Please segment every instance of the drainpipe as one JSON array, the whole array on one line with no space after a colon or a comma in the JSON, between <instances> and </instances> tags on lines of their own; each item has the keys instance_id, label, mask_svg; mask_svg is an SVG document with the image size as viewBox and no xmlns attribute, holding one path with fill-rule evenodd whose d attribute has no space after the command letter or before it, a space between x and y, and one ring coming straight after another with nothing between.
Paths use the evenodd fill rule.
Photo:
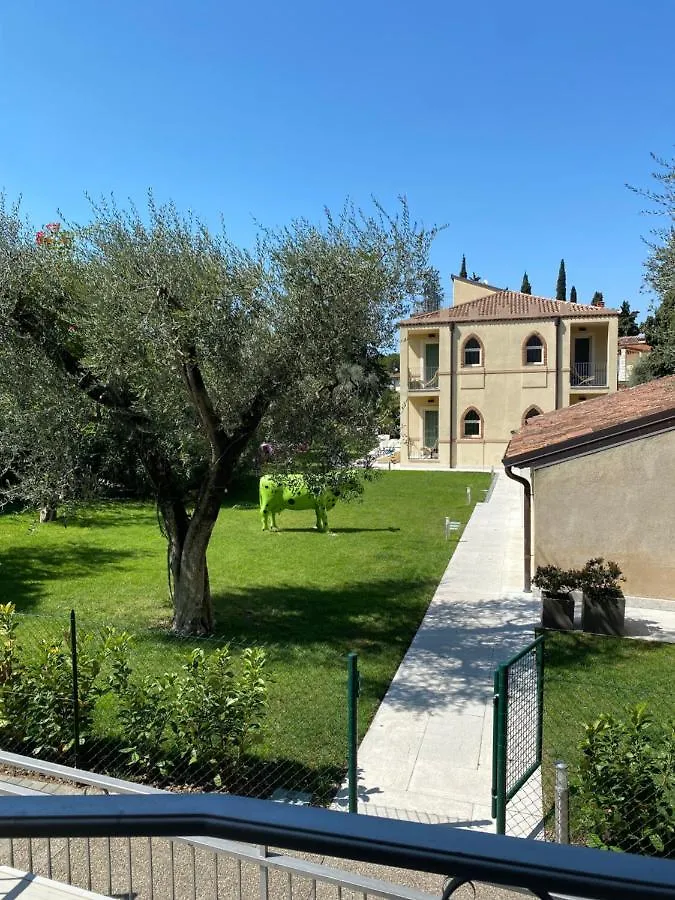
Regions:
<instances>
[{"instance_id":1,"label":"drainpipe","mask_svg":"<svg viewBox=\"0 0 675 900\"><path fill-rule=\"evenodd\" d=\"M450 361L449 400L450 408L449 417L450 421L449 432L449 438L450 468L453 468L453 462L452 458L453 452L453 442L454 422L453 401L455 390L455 347L454 340L455 322L450 322Z\"/></svg>"},{"instance_id":2,"label":"drainpipe","mask_svg":"<svg viewBox=\"0 0 675 900\"><path fill-rule=\"evenodd\" d=\"M505 464L505 472L508 477L515 481L519 482L524 488L524 556L523 560L524 566L524 592L531 592L531 487L529 482L524 478L514 473L511 466Z\"/></svg>"},{"instance_id":3,"label":"drainpipe","mask_svg":"<svg viewBox=\"0 0 675 900\"><path fill-rule=\"evenodd\" d=\"M556 349L555 372L555 409L559 409L561 406L560 387L561 377L561 330L562 320L560 316L558 316L555 321L556 335Z\"/></svg>"}]
</instances>

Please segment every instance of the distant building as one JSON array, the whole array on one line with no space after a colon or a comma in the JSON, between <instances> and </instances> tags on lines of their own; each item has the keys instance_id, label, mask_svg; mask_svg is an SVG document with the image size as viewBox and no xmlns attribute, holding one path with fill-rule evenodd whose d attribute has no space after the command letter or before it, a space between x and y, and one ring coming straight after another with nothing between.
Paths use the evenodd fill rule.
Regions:
<instances>
[{"instance_id":1,"label":"distant building","mask_svg":"<svg viewBox=\"0 0 675 900\"><path fill-rule=\"evenodd\" d=\"M636 335L638 336L622 337L618 337L618 358L617 369L619 390L627 387L630 382L634 366L639 360L643 356L649 353L652 348L647 342L644 335Z\"/></svg>"},{"instance_id":2,"label":"distant building","mask_svg":"<svg viewBox=\"0 0 675 900\"><path fill-rule=\"evenodd\" d=\"M501 289L489 284L453 276L453 305L431 313L420 313L400 323L401 421L401 462L431 468L435 466L477 468L499 465L512 434L533 416L617 390L618 312L606 308L564 302Z\"/></svg>"}]
</instances>

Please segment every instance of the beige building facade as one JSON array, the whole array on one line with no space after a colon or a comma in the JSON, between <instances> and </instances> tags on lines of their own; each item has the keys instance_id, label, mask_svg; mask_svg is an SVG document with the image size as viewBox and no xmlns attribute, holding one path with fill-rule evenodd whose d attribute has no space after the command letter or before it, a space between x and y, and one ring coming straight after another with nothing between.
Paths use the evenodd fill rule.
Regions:
<instances>
[{"instance_id":1,"label":"beige building facade","mask_svg":"<svg viewBox=\"0 0 675 900\"><path fill-rule=\"evenodd\" d=\"M532 567L551 564L566 568L580 568L589 559L597 556L617 561L625 576L624 592L631 596L675 600L675 381L675 375L584 404L584 408L565 409L550 413L512 438L503 461L509 473L514 468L529 470L532 502L531 521L524 526L532 534Z\"/></svg>"},{"instance_id":2,"label":"beige building facade","mask_svg":"<svg viewBox=\"0 0 675 900\"><path fill-rule=\"evenodd\" d=\"M453 306L436 312L417 315L400 324L401 380L401 463L422 467L485 468L499 465L512 433L539 414L616 390L617 312L602 308L572 304L499 289L453 276Z\"/></svg>"}]
</instances>

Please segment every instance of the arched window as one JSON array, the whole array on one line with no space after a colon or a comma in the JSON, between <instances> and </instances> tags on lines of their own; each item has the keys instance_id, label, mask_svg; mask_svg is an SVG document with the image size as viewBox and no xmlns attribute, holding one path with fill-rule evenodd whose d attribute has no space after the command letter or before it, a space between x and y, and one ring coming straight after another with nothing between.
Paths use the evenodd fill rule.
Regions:
<instances>
[{"instance_id":1,"label":"arched window","mask_svg":"<svg viewBox=\"0 0 675 900\"><path fill-rule=\"evenodd\" d=\"M474 409L468 409L465 413L462 419L462 434L464 438L480 438L482 435L482 419L480 413Z\"/></svg>"},{"instance_id":2,"label":"arched window","mask_svg":"<svg viewBox=\"0 0 675 900\"><path fill-rule=\"evenodd\" d=\"M527 424L529 420L533 418L542 414L542 410L535 406L531 406L525 413L523 417L523 424Z\"/></svg>"},{"instance_id":3,"label":"arched window","mask_svg":"<svg viewBox=\"0 0 675 900\"><path fill-rule=\"evenodd\" d=\"M533 334L529 336L524 345L523 360L523 365L537 365L544 364L545 360L545 343L539 334Z\"/></svg>"},{"instance_id":4,"label":"arched window","mask_svg":"<svg viewBox=\"0 0 675 900\"><path fill-rule=\"evenodd\" d=\"M463 349L463 366L479 366L483 365L483 349L481 343L476 337L472 336L465 341Z\"/></svg>"}]
</instances>

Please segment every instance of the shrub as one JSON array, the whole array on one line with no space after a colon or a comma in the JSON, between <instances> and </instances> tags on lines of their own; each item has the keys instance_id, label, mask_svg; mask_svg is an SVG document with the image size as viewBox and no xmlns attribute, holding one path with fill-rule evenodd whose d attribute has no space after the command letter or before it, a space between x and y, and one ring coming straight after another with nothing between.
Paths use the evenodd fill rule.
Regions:
<instances>
[{"instance_id":1,"label":"shrub","mask_svg":"<svg viewBox=\"0 0 675 900\"><path fill-rule=\"evenodd\" d=\"M170 775L180 763L189 763L201 781L207 774L219 785L222 773L236 761L260 732L267 708L266 657L261 649L245 649L235 665L228 645L208 654L196 648L180 672L135 677L130 662L131 635L108 627L98 635L82 631L77 635L80 744L93 738L95 706L101 695L115 695L116 702L105 706L112 732L122 735L121 748L131 769L140 773ZM25 654L17 641L15 608L12 604L0 605L0 735L4 745L13 744L19 751L59 758L71 751L74 743L73 702L73 673L69 631L54 640L42 640L32 655Z\"/></svg>"},{"instance_id":2,"label":"shrub","mask_svg":"<svg viewBox=\"0 0 675 900\"><path fill-rule=\"evenodd\" d=\"M219 782L219 769L242 753L259 732L267 705L267 687L264 675L265 655L261 649L247 649L242 652L240 675L233 668L230 648L226 645L207 657L201 649L194 649L189 661L183 668L185 674L179 680L172 726L175 730L177 747L181 757L191 765L215 768Z\"/></svg>"},{"instance_id":3,"label":"shrub","mask_svg":"<svg viewBox=\"0 0 675 900\"><path fill-rule=\"evenodd\" d=\"M533 582L540 589L552 594L567 594L576 588L579 578L579 573L569 570L564 570L555 565L537 566Z\"/></svg>"},{"instance_id":4,"label":"shrub","mask_svg":"<svg viewBox=\"0 0 675 900\"><path fill-rule=\"evenodd\" d=\"M16 618L14 604L0 605L0 727L4 740L26 745L34 755L67 753L74 746L72 657L69 631L57 639L39 641L36 655L26 659L16 639ZM104 662L114 659L113 668L123 666L128 652L129 635L107 627L100 635L81 633L77 636L79 736L81 745L90 737L96 700L111 687L103 672Z\"/></svg>"},{"instance_id":5,"label":"shrub","mask_svg":"<svg viewBox=\"0 0 675 900\"><path fill-rule=\"evenodd\" d=\"M643 704L629 710L625 720L603 715L594 722L584 726L585 736L580 745L583 754L578 792L581 810L580 820L589 844L610 849L656 856L675 857L675 724L671 722L662 724L655 722Z\"/></svg>"},{"instance_id":6,"label":"shrub","mask_svg":"<svg viewBox=\"0 0 675 900\"><path fill-rule=\"evenodd\" d=\"M181 763L188 763L201 776L210 772L216 784L221 784L221 770L228 768L250 744L261 729L267 706L267 684L264 672L265 654L261 649L244 649L238 667L233 664L230 648L226 645L208 655L200 648L193 650L181 673L167 673L135 680L130 671L123 672L113 685L118 697L118 718L129 744L123 749L132 767L144 773L158 772L166 777Z\"/></svg>"},{"instance_id":7,"label":"shrub","mask_svg":"<svg viewBox=\"0 0 675 900\"><path fill-rule=\"evenodd\" d=\"M616 562L610 560L605 563L603 557L591 558L579 573L579 583L584 591L595 596L616 597L622 596L620 582L625 580L620 568Z\"/></svg>"}]
</instances>

